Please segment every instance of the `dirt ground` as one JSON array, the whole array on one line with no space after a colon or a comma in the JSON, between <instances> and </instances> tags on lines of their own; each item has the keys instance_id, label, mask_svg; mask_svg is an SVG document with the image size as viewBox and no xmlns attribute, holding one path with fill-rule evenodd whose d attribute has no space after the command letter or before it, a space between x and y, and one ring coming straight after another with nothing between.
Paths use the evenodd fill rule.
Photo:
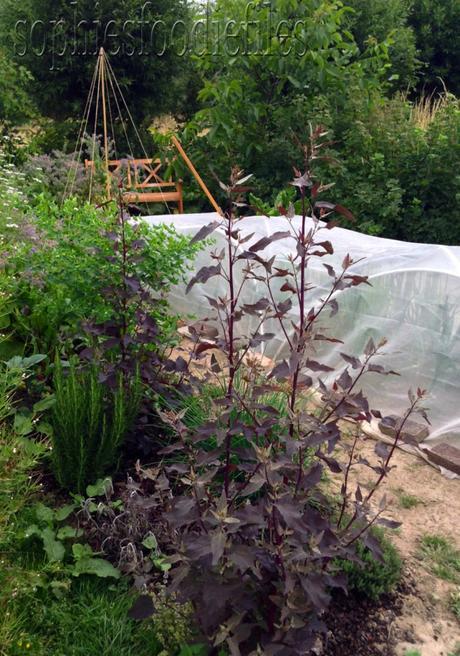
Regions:
<instances>
[{"instance_id":1,"label":"dirt ground","mask_svg":"<svg viewBox=\"0 0 460 656\"><path fill-rule=\"evenodd\" d=\"M377 495L376 504L384 492L391 505L385 515L403 523L400 528L391 532L391 539L400 552L404 560L405 576L412 582L400 608L390 622L388 640L392 648L386 652L401 656L405 656L407 652L418 650L422 656L460 656L460 623L447 607L451 592L455 590L455 585L442 580L431 574L426 564L417 557L420 538L426 534L440 536L450 539L460 548L460 480L447 480L437 470L418 457L398 449L392 462L395 466ZM360 453L371 460L376 441L368 437L361 442ZM418 504L411 508L403 508L401 498L402 494L417 498ZM360 476L360 482L372 479L365 468L360 467L353 476Z\"/></svg>"}]
</instances>

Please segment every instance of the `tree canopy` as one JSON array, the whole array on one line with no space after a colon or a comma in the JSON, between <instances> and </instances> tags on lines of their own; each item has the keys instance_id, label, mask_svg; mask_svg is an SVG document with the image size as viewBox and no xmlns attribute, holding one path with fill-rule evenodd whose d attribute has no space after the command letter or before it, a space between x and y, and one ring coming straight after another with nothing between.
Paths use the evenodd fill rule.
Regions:
<instances>
[{"instance_id":1,"label":"tree canopy","mask_svg":"<svg viewBox=\"0 0 460 656\"><path fill-rule=\"evenodd\" d=\"M126 96L132 112L138 120L172 109L180 99L181 73L186 67L184 61L186 54L178 41L189 20L189 12L183 0L100 0L96 3L91 0L72 2L65 0L25 0L19 3L14 0L5 0L0 18L3 41L14 61L29 70L33 77L31 92L42 115L60 119L82 114L99 49L103 45L111 59L113 68Z\"/></svg>"}]
</instances>

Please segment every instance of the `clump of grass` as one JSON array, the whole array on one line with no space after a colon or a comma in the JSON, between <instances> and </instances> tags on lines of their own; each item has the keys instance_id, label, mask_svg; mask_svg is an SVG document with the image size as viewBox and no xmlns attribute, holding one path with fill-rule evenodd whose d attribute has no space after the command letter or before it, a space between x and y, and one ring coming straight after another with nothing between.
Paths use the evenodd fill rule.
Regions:
<instances>
[{"instance_id":1,"label":"clump of grass","mask_svg":"<svg viewBox=\"0 0 460 656\"><path fill-rule=\"evenodd\" d=\"M348 560L337 559L338 569L347 575L349 589L357 592L369 598L376 600L382 595L390 592L397 584L401 577L402 563L397 550L385 535L384 531L378 527L374 527L370 530L374 538L379 541L382 552L382 562L378 561L371 552L362 542L358 541L356 547L357 554L361 560L361 564Z\"/></svg>"},{"instance_id":2,"label":"clump of grass","mask_svg":"<svg viewBox=\"0 0 460 656\"><path fill-rule=\"evenodd\" d=\"M118 654L125 656L156 656L163 650L156 637L153 623L138 623L128 617L128 612L133 602L133 597L127 590L127 586L119 585L115 586L90 578L74 583L71 590L58 600L48 588L36 593L20 595L8 604L8 612L16 621L10 628L8 656L30 653L39 656L111 656ZM0 646L0 654L4 654Z\"/></svg>"},{"instance_id":3,"label":"clump of grass","mask_svg":"<svg viewBox=\"0 0 460 656\"><path fill-rule=\"evenodd\" d=\"M438 113L444 109L448 103L449 100L448 93L435 95L433 94L424 94L413 103L411 111L411 119L416 126L423 130L427 130L430 125L434 122Z\"/></svg>"},{"instance_id":4,"label":"clump of grass","mask_svg":"<svg viewBox=\"0 0 460 656\"><path fill-rule=\"evenodd\" d=\"M399 489L395 491L395 492L398 497L398 504L400 508L407 509L411 509L421 504L423 502L419 498L413 495L406 493L403 489Z\"/></svg>"},{"instance_id":5,"label":"clump of grass","mask_svg":"<svg viewBox=\"0 0 460 656\"><path fill-rule=\"evenodd\" d=\"M460 586L459 586L456 591L452 592L450 597L449 608L459 621L460 621Z\"/></svg>"},{"instance_id":6,"label":"clump of grass","mask_svg":"<svg viewBox=\"0 0 460 656\"><path fill-rule=\"evenodd\" d=\"M432 572L438 577L444 580L458 584L460 584L460 552L451 540L441 536L427 534L422 537L420 542L419 557L429 565Z\"/></svg>"}]
</instances>

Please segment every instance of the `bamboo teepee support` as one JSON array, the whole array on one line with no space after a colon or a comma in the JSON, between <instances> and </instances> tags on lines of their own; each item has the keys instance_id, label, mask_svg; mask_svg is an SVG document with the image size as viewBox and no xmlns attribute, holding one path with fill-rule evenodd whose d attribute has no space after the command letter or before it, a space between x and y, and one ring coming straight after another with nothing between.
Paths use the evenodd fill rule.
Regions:
<instances>
[{"instance_id":1,"label":"bamboo teepee support","mask_svg":"<svg viewBox=\"0 0 460 656\"><path fill-rule=\"evenodd\" d=\"M106 186L107 200L111 200L111 186L109 166L108 138L107 121L106 95L105 70L105 52L103 47L101 47L99 52L100 62L100 81L102 97L103 120L104 142L105 163L106 175Z\"/></svg>"},{"instance_id":2,"label":"bamboo teepee support","mask_svg":"<svg viewBox=\"0 0 460 656\"><path fill-rule=\"evenodd\" d=\"M186 164L198 183L210 202L214 209L221 215L224 215L222 210L214 198L199 174L195 168L193 164L185 152L181 144L177 138L173 135L171 138L172 142L176 148Z\"/></svg>"},{"instance_id":3,"label":"bamboo teepee support","mask_svg":"<svg viewBox=\"0 0 460 656\"><path fill-rule=\"evenodd\" d=\"M103 139L104 149L104 162L106 181L106 200L110 201L112 197L111 179L114 174L119 174L124 163L127 168L128 188L124 196L128 202L164 202L170 214L167 200L177 202L179 213L183 213L182 181L175 182L164 180L158 175L159 161L149 158L119 84L116 79L112 67L103 47L100 47L99 52L84 116L80 129L78 141L83 133L89 118L94 91L97 90L97 96L94 122L93 145L93 152L91 160L85 160L85 166L91 173L89 198L91 198L92 178L95 166L96 129L100 97L102 106ZM107 105L110 101L110 89L111 89L129 148L131 148L125 124L118 100L118 95L126 111L144 154L144 159L134 159L132 150L130 160L109 160L108 118ZM177 137L172 136L172 142L180 155L217 213L223 216L223 212L184 150ZM112 130L113 126L111 104L108 105ZM138 170L143 172L143 179L138 179ZM163 191L163 187L168 187L167 192ZM80 145L79 158L83 141ZM134 175L134 181L131 175L132 170Z\"/></svg>"}]
</instances>

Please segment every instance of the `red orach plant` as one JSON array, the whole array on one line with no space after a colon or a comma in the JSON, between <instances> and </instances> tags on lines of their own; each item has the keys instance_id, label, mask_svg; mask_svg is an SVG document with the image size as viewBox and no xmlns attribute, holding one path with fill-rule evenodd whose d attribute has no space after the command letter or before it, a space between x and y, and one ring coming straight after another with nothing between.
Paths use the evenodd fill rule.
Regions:
<instances>
[{"instance_id":1,"label":"red orach plant","mask_svg":"<svg viewBox=\"0 0 460 656\"><path fill-rule=\"evenodd\" d=\"M351 273L353 260L347 255L339 271L325 263L332 285L320 301L310 305L312 285L305 280L311 261L334 253L331 242L324 236L332 225L319 223L335 212L351 216L347 209L317 199L323 188L314 178L313 162L321 157L324 134L318 127L305 148L304 172L297 171L293 184L298 188L302 207L301 220L295 218L292 208L284 210L286 229L252 243L252 236L243 233L244 218L236 215L248 177L234 168L229 185L223 185L229 202L223 218L200 230L194 240L205 239L219 226L224 228L227 248L212 254L213 262L193 276L188 288L218 275L225 281L226 295L207 298L211 309L210 317L189 327L194 344L189 361L208 359L209 371L205 378L186 376L199 395L212 380L225 381L225 394L215 402L214 414L198 428L188 428L183 413L163 413L163 417L176 433L178 440L163 450L171 496L162 518L162 547L172 564L170 588L194 605L198 624L212 651L224 645L233 654L307 654L326 627L322 619L333 588L346 588L346 577L337 570L337 558L356 559L354 543L359 539L380 558L379 544L368 531L372 524L399 525L383 516L387 504L384 497L376 508L370 502L391 468L391 458L410 416L421 411L422 390L410 396L410 406L396 426L393 446L377 443L375 464L356 456L361 423L382 415L371 407L358 385L364 376L393 374L375 362L385 343L369 342L361 358L343 353L344 367L335 373L312 356L321 340L339 341L325 335L323 318L339 311L334 292L367 283L367 278ZM275 335L260 330L268 320L278 322L287 342L288 356L269 371L248 370L248 354ZM293 239L295 253L286 269L278 268L275 258L266 259L262 253L269 244L282 239ZM350 472L357 465L369 467L376 473L375 485L364 495L359 485L351 491ZM325 471L341 480L339 504L334 505L321 484ZM265 281L266 295L250 305L244 302L246 284L253 279ZM317 376L327 371L329 384L317 379L321 401L319 408L307 400ZM341 425L345 420L357 426L352 444L343 438ZM255 329L243 336L240 322L248 315L256 316ZM276 303L273 285L280 277L285 298ZM286 316L295 308L296 322ZM183 357L179 369L183 376Z\"/></svg>"}]
</instances>

